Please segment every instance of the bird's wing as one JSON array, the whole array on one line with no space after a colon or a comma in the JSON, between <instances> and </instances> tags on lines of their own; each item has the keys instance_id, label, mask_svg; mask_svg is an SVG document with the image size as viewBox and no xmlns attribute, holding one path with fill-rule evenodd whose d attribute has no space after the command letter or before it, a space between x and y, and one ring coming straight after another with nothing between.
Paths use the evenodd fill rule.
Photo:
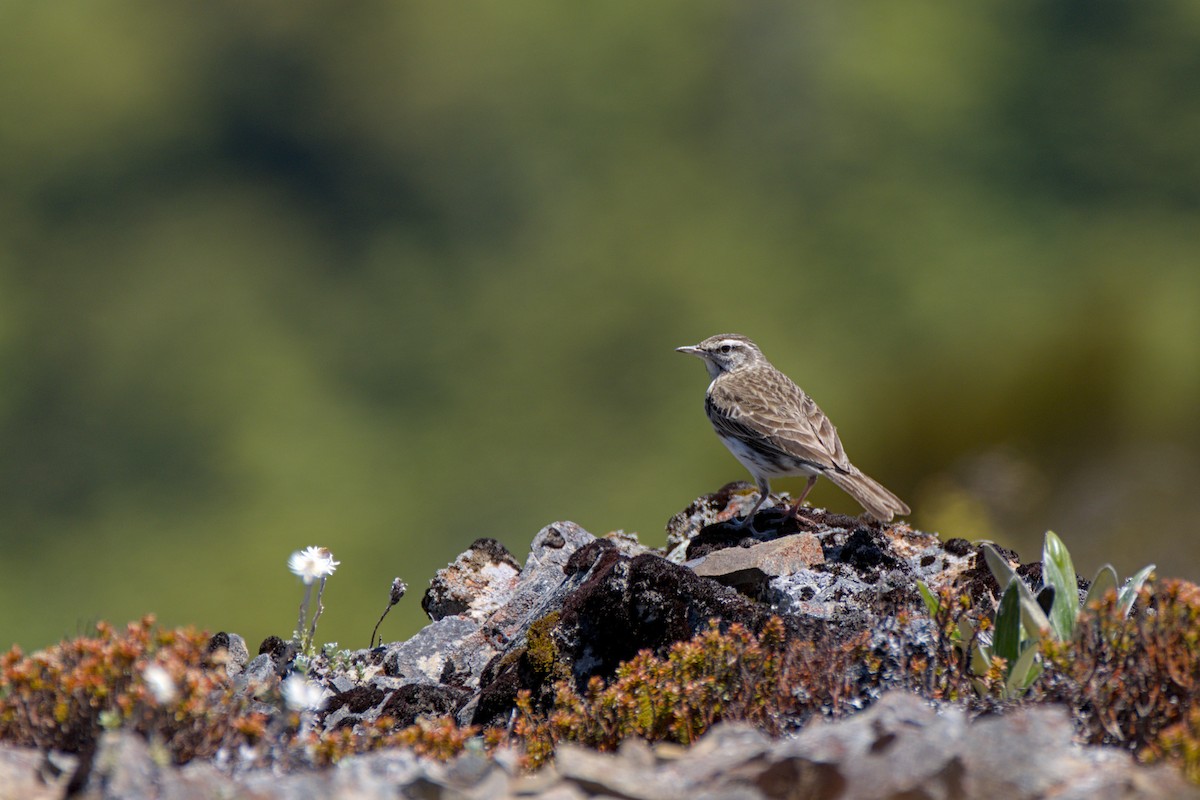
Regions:
<instances>
[{"instance_id":1,"label":"bird's wing","mask_svg":"<svg viewBox=\"0 0 1200 800\"><path fill-rule=\"evenodd\" d=\"M846 456L835 427L811 398L786 376L774 369L755 372L752 376L743 376L731 386L729 381L714 380L707 401L710 419L719 433L739 439L767 451L773 451L806 461L820 468L835 468L841 471L853 471L852 466Z\"/></svg>"}]
</instances>

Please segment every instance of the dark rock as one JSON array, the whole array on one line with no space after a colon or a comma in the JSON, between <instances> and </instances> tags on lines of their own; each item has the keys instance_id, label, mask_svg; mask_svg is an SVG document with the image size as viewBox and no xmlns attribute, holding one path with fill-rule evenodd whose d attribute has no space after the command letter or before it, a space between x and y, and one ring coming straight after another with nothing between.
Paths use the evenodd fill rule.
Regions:
<instances>
[{"instance_id":1,"label":"dark rock","mask_svg":"<svg viewBox=\"0 0 1200 800\"><path fill-rule=\"evenodd\" d=\"M419 716L439 717L453 714L470 695L464 690L444 686L424 684L408 684L395 691L379 709L379 713L394 718L398 727L406 727L413 724Z\"/></svg>"},{"instance_id":2,"label":"dark rock","mask_svg":"<svg viewBox=\"0 0 1200 800\"><path fill-rule=\"evenodd\" d=\"M693 562L715 552L730 548L746 548L769 540L768 536L757 535L747 527L741 527L731 524L718 524L706 527L694 536L688 544L686 551L686 562Z\"/></svg>"},{"instance_id":3,"label":"dark rock","mask_svg":"<svg viewBox=\"0 0 1200 800\"><path fill-rule=\"evenodd\" d=\"M900 562L891 551L889 539L882 531L860 527L855 529L843 545L831 556L831 560L851 566L860 574L869 575L876 573L881 569L895 569L900 566Z\"/></svg>"},{"instance_id":4,"label":"dark rock","mask_svg":"<svg viewBox=\"0 0 1200 800\"><path fill-rule=\"evenodd\" d=\"M327 713L332 713L344 708L353 714L361 714L382 704L389 694L378 688L371 686L359 686L352 689L334 694L326 700L324 708Z\"/></svg>"},{"instance_id":5,"label":"dark rock","mask_svg":"<svg viewBox=\"0 0 1200 800\"><path fill-rule=\"evenodd\" d=\"M725 484L717 492L699 497L686 508L672 517L666 526L668 559L678 562L701 555L695 552L685 556L688 543L707 527L738 522L750 511L758 497L758 489L753 485L742 480ZM787 504L789 495L772 493L764 505L769 509L773 506ZM749 529L742 529L745 534Z\"/></svg>"},{"instance_id":6,"label":"dark rock","mask_svg":"<svg viewBox=\"0 0 1200 800\"><path fill-rule=\"evenodd\" d=\"M976 548L966 539L954 537L945 541L943 548L947 553L958 556L965 556L972 552Z\"/></svg>"},{"instance_id":7,"label":"dark rock","mask_svg":"<svg viewBox=\"0 0 1200 800\"><path fill-rule=\"evenodd\" d=\"M503 603L516 581L520 566L506 548L494 538L480 538L446 567L439 570L422 599L422 608L432 620L437 621L450 616L464 615L479 623Z\"/></svg>"},{"instance_id":8,"label":"dark rock","mask_svg":"<svg viewBox=\"0 0 1200 800\"><path fill-rule=\"evenodd\" d=\"M710 619L717 619L724 624L739 622L757 631L768 616L767 610L726 587L658 557L645 555L630 559L608 552L596 561L583 583L564 600L555 638L581 686L592 675L610 673L620 662L632 658L640 649L660 650L673 643L690 637L705 627Z\"/></svg>"},{"instance_id":9,"label":"dark rock","mask_svg":"<svg viewBox=\"0 0 1200 800\"><path fill-rule=\"evenodd\" d=\"M601 568L625 558L612 543L605 540L599 539L591 542L577 550L568 560L562 569L566 576L574 576L586 573L591 570L601 561L605 562Z\"/></svg>"},{"instance_id":10,"label":"dark rock","mask_svg":"<svg viewBox=\"0 0 1200 800\"><path fill-rule=\"evenodd\" d=\"M971 562L970 566L962 570L951 584L956 592L969 595L974 605L988 602L994 598L999 598L1001 589L986 563L986 559L982 551L982 546L976 546L970 556ZM996 548L1006 559L1015 560L1016 555L1013 551L1002 548Z\"/></svg>"},{"instance_id":11,"label":"dark rock","mask_svg":"<svg viewBox=\"0 0 1200 800\"><path fill-rule=\"evenodd\" d=\"M640 649L664 650L672 643L691 637L714 619L726 625L737 621L757 631L769 616L768 610L722 585L654 555L644 554L631 559L621 554L610 541L595 540L575 552L565 566L567 579L562 585L570 589L553 608L562 610L545 635L553 644L552 664L539 666L531 660L527 647L518 647L496 657L482 676L480 694L469 706L473 723L480 724L505 719L520 689L529 689L537 699L549 678L572 677L580 687L593 675L610 675L618 664L633 657Z\"/></svg>"},{"instance_id":12,"label":"dark rock","mask_svg":"<svg viewBox=\"0 0 1200 800\"><path fill-rule=\"evenodd\" d=\"M263 640L258 651L259 655L268 655L273 663L277 675L281 677L288 673L298 652L296 643L292 641L285 641L276 636L272 635Z\"/></svg>"}]
</instances>

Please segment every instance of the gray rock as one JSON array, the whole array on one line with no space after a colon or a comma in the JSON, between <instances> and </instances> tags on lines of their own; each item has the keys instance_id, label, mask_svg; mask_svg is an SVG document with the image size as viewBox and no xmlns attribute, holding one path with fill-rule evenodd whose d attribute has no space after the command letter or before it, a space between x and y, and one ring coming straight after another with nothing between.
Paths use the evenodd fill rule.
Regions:
<instances>
[{"instance_id":1,"label":"gray rock","mask_svg":"<svg viewBox=\"0 0 1200 800\"><path fill-rule=\"evenodd\" d=\"M358 685L355 681L351 680L349 676L343 675L336 675L330 682L330 687L334 692L339 693L348 691Z\"/></svg>"},{"instance_id":2,"label":"gray rock","mask_svg":"<svg viewBox=\"0 0 1200 800\"><path fill-rule=\"evenodd\" d=\"M628 533L622 530L606 533L602 538L613 543L622 554L631 557L647 553L657 553L654 549L641 544L636 533Z\"/></svg>"},{"instance_id":3,"label":"gray rock","mask_svg":"<svg viewBox=\"0 0 1200 800\"><path fill-rule=\"evenodd\" d=\"M220 632L212 637L209 642L207 648L209 659L214 663L224 664L227 674L231 677L235 676L242 672L249 658L249 653L243 637L235 633Z\"/></svg>"},{"instance_id":4,"label":"gray rock","mask_svg":"<svg viewBox=\"0 0 1200 800\"><path fill-rule=\"evenodd\" d=\"M556 765L559 773L565 781L572 783L585 792L592 795L605 794L632 800L665 800L684 797L684 788L653 768L653 764L646 764L636 757L630 759L626 753L608 755L575 745L560 745L556 753Z\"/></svg>"},{"instance_id":5,"label":"gray rock","mask_svg":"<svg viewBox=\"0 0 1200 800\"><path fill-rule=\"evenodd\" d=\"M66 785L74 770L74 759L59 765L47 764L47 757L36 749L0 746L0 797L34 800L57 800L65 796Z\"/></svg>"},{"instance_id":6,"label":"gray rock","mask_svg":"<svg viewBox=\"0 0 1200 800\"><path fill-rule=\"evenodd\" d=\"M154 797L159 768L151 758L145 740L134 734L123 732L107 732L101 736L89 784L99 785L101 798L135 798Z\"/></svg>"},{"instance_id":7,"label":"gray rock","mask_svg":"<svg viewBox=\"0 0 1200 800\"><path fill-rule=\"evenodd\" d=\"M504 603L516 582L521 567L501 542L490 538L479 538L450 564L437 572L422 600L422 607L431 619L437 621L450 616L463 616L477 623L482 622Z\"/></svg>"},{"instance_id":8,"label":"gray rock","mask_svg":"<svg viewBox=\"0 0 1200 800\"><path fill-rule=\"evenodd\" d=\"M237 691L256 695L265 690L275 686L278 682L275 665L269 654L264 653L252 659L234 679L233 685Z\"/></svg>"},{"instance_id":9,"label":"gray rock","mask_svg":"<svg viewBox=\"0 0 1200 800\"><path fill-rule=\"evenodd\" d=\"M424 773L424 762L411 751L397 748L345 759L338 763L334 769L336 783L347 788L365 786L380 782L386 785L397 786L409 784Z\"/></svg>"},{"instance_id":10,"label":"gray rock","mask_svg":"<svg viewBox=\"0 0 1200 800\"><path fill-rule=\"evenodd\" d=\"M772 797L767 785L782 776L814 787L816 797L861 798L1030 798L1163 797L1200 798L1200 790L1187 784L1177 770L1170 767L1138 768L1127 754L1074 744L1072 727L1065 709L1048 706L1032 707L970 723L961 709L950 707L937 712L929 703L910 693L890 692L868 710L836 722L824 721L812 724L793 739L780 742L764 760L764 768L750 779Z\"/></svg>"},{"instance_id":11,"label":"gray rock","mask_svg":"<svg viewBox=\"0 0 1200 800\"><path fill-rule=\"evenodd\" d=\"M562 599L583 579L579 575L574 583L569 583L564 570L569 559L580 548L596 540L594 536L573 522L564 521L554 523L542 529L533 540L530 553L522 570L516 589L486 622L484 628L489 638L503 648L520 641L532 623L560 607Z\"/></svg>"},{"instance_id":12,"label":"gray rock","mask_svg":"<svg viewBox=\"0 0 1200 800\"><path fill-rule=\"evenodd\" d=\"M383 660L384 669L387 676L400 678L406 682L440 682L447 671L472 674L477 664L479 672L496 651L481 637L478 623L464 616L451 616L437 620L424 628L407 641L386 645Z\"/></svg>"},{"instance_id":13,"label":"gray rock","mask_svg":"<svg viewBox=\"0 0 1200 800\"><path fill-rule=\"evenodd\" d=\"M443 796L461 797L465 800L490 800L508 795L509 791L510 778L500 767L480 753L468 751L446 764L434 763L428 765L425 770L426 779L429 783L444 789Z\"/></svg>"}]
</instances>

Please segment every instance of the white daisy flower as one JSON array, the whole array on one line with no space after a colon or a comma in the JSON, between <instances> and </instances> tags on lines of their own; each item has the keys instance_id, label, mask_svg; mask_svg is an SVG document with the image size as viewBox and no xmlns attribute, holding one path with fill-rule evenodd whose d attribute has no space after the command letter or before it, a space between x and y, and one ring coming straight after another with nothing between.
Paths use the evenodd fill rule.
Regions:
<instances>
[{"instance_id":1,"label":"white daisy flower","mask_svg":"<svg viewBox=\"0 0 1200 800\"><path fill-rule=\"evenodd\" d=\"M317 682L308 679L298 674L294 674L283 682L282 690L284 699L289 708L295 711L315 710L320 708L324 701L324 688Z\"/></svg>"},{"instance_id":2,"label":"white daisy flower","mask_svg":"<svg viewBox=\"0 0 1200 800\"><path fill-rule=\"evenodd\" d=\"M332 554L327 548L311 546L301 551L296 551L290 557L288 563L289 570L298 575L307 586L318 580L330 576L341 562L333 560Z\"/></svg>"},{"instance_id":3,"label":"white daisy flower","mask_svg":"<svg viewBox=\"0 0 1200 800\"><path fill-rule=\"evenodd\" d=\"M156 663L151 663L143 670L143 678L152 695L159 704L168 704L177 698L178 692L175 683L166 669Z\"/></svg>"}]
</instances>

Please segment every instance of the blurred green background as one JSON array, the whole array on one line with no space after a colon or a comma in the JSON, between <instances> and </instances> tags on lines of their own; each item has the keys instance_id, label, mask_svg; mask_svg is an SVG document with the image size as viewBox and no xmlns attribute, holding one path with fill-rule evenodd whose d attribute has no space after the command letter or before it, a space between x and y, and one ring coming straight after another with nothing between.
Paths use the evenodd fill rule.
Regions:
<instances>
[{"instance_id":1,"label":"blurred green background","mask_svg":"<svg viewBox=\"0 0 1200 800\"><path fill-rule=\"evenodd\" d=\"M155 611L163 622L242 632L250 644L293 629L302 586L285 568L293 549L324 544L342 563L327 587L319 639L362 648L398 574L413 588L383 628L388 639L407 638L422 622L419 599L431 575L480 535L500 538L523 561L532 535L551 520L573 519L597 534L623 528L661 546L665 521L697 495L746 476L703 418L703 366L671 350L718 332L747 333L831 414L854 461L911 503L913 524L948 535L992 538L1037 559L1043 530L1056 529L1087 576L1108 559L1123 573L1154 560L1162 573L1200 579L1200 191L1200 5L1190 1L797 4L683 2L582 4L337 2L50 3L15 0L0 6L0 646L40 647L103 618L121 622ZM853 501L822 482L813 501L857 514Z\"/></svg>"}]
</instances>

